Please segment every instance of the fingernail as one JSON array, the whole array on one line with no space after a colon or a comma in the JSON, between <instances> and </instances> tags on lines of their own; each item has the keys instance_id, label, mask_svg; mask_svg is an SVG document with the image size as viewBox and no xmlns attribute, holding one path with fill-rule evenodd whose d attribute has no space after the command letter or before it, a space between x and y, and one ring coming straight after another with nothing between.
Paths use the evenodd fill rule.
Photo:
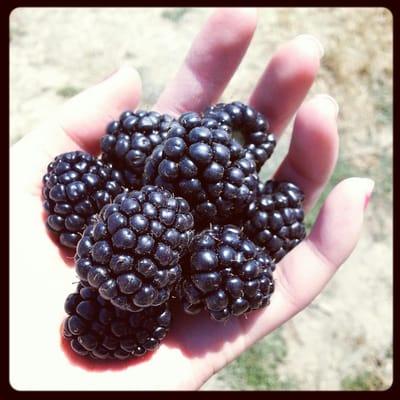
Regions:
<instances>
[{"instance_id":1,"label":"fingernail","mask_svg":"<svg viewBox=\"0 0 400 400\"><path fill-rule=\"evenodd\" d=\"M324 55L324 48L320 41L314 36L310 34L301 34L297 36L296 35L295 40L297 40L306 41L316 49L319 55L319 58L322 58Z\"/></svg>"},{"instance_id":2,"label":"fingernail","mask_svg":"<svg viewBox=\"0 0 400 400\"><path fill-rule=\"evenodd\" d=\"M244 13L248 14L250 16L257 16L258 12L256 7L241 7L237 9Z\"/></svg>"},{"instance_id":3,"label":"fingernail","mask_svg":"<svg viewBox=\"0 0 400 400\"><path fill-rule=\"evenodd\" d=\"M365 187L364 206L364 211L365 211L370 201L374 187L375 183L372 179L368 178L362 178L363 181L365 181Z\"/></svg>"},{"instance_id":4,"label":"fingernail","mask_svg":"<svg viewBox=\"0 0 400 400\"><path fill-rule=\"evenodd\" d=\"M117 74L123 73L128 70L132 70L132 68L128 63L124 63L115 71L114 75L119 75Z\"/></svg>"},{"instance_id":5,"label":"fingernail","mask_svg":"<svg viewBox=\"0 0 400 400\"><path fill-rule=\"evenodd\" d=\"M103 82L113 78L119 75L120 72L124 70L127 66L127 64L122 64L121 66L115 69L103 78L100 82Z\"/></svg>"},{"instance_id":6,"label":"fingernail","mask_svg":"<svg viewBox=\"0 0 400 400\"><path fill-rule=\"evenodd\" d=\"M328 103L330 108L331 108L332 112L335 116L335 118L337 118L339 111L339 106L335 99L329 95L327 94L319 94L315 96L315 99L326 101L327 105Z\"/></svg>"}]
</instances>

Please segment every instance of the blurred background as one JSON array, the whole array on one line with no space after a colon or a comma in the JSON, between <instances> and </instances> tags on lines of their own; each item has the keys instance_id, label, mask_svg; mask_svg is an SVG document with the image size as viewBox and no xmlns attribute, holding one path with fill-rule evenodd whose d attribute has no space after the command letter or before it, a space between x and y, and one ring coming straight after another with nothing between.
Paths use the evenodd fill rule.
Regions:
<instances>
[{"instance_id":1,"label":"blurred background","mask_svg":"<svg viewBox=\"0 0 400 400\"><path fill-rule=\"evenodd\" d=\"M339 180L352 176L370 176L376 183L360 242L354 252L319 297L303 312L254 346L207 382L202 390L222 390L237 389L380 390L388 388L392 382L392 115L392 14L385 8L261 8L259 12L258 27L247 54L222 98L227 101L246 100L273 51L282 43L301 33L310 33L319 38L325 49L320 72L309 95L329 92L339 103L340 158L335 171L317 206L307 217L307 227L311 226L326 195ZM141 107L150 108L168 80L173 77L197 32L213 10L208 8L67 8L17 8L10 17L10 146L20 139L68 98L103 79L125 62L137 68L143 81L143 95ZM268 164L261 172L266 180L286 153L290 139L291 124Z\"/></svg>"}]
</instances>

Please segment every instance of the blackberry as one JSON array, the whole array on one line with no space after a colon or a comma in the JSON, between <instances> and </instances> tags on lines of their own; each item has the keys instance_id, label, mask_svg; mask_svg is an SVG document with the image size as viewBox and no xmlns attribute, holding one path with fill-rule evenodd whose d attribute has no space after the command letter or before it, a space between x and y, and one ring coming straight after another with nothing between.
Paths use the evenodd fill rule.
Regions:
<instances>
[{"instance_id":1,"label":"blackberry","mask_svg":"<svg viewBox=\"0 0 400 400\"><path fill-rule=\"evenodd\" d=\"M255 244L244 235L240 228L234 225L216 226L197 234L192 242L190 250L189 270L185 272L184 277L178 287L177 292L183 304L184 310L191 315L200 312L203 308L207 310L212 318L219 321L225 320L232 316L240 316L252 310L261 308L269 304L270 297L274 290L274 285L272 274L275 268L275 264L269 256L258 248Z\"/></svg>"},{"instance_id":2,"label":"blackberry","mask_svg":"<svg viewBox=\"0 0 400 400\"><path fill-rule=\"evenodd\" d=\"M171 314L167 304L151 308L139 313L131 313L118 309L99 295L96 289L79 285L76 293L71 294L67 297L64 307L68 317L64 320L63 331L64 338L69 341L72 349L77 354L95 359L117 359L122 360L142 356L148 352L156 349L168 332L171 321Z\"/></svg>"},{"instance_id":3,"label":"blackberry","mask_svg":"<svg viewBox=\"0 0 400 400\"><path fill-rule=\"evenodd\" d=\"M76 271L80 279L99 290L100 295L118 308L135 312L147 307L160 305L169 299L171 291L180 278L181 274L180 258L187 249L193 235L193 219L188 203L180 197L174 197L170 192L154 186L144 186L141 190L122 193L115 198L113 203L104 207L99 214L97 222L86 229L77 247L76 262Z\"/></svg>"},{"instance_id":4,"label":"blackberry","mask_svg":"<svg viewBox=\"0 0 400 400\"><path fill-rule=\"evenodd\" d=\"M124 178L130 189L139 189L142 185L142 177L146 158L151 153L155 146L159 144L166 138L167 132L174 120L172 117L166 114L162 115L154 111L145 111L139 110L135 112L131 111L126 111L121 114L119 120L110 122L106 129L106 134L101 138L102 159L107 162L110 162L123 173Z\"/></svg>"},{"instance_id":5,"label":"blackberry","mask_svg":"<svg viewBox=\"0 0 400 400\"><path fill-rule=\"evenodd\" d=\"M85 227L93 222L94 215L106 204L110 203L115 196L123 191L123 180L120 173L107 164L82 151L74 151L59 155L48 165L47 172L43 178L43 187L44 207L48 214L47 221L47 227L59 236L59 242L63 245L74 249Z\"/></svg>"},{"instance_id":6,"label":"blackberry","mask_svg":"<svg viewBox=\"0 0 400 400\"><path fill-rule=\"evenodd\" d=\"M216 119L221 124L227 125L238 131L242 134L244 141L244 146L248 151L247 155L254 159L258 172L265 162L269 159L273 152L276 145L276 141L274 135L270 130L268 122L262 114L250 106L238 101L230 103L220 103L206 109L204 113L205 117Z\"/></svg>"},{"instance_id":7,"label":"blackberry","mask_svg":"<svg viewBox=\"0 0 400 400\"><path fill-rule=\"evenodd\" d=\"M210 222L225 221L234 214L240 214L255 197L257 188L258 180L255 163L252 159L246 158L246 150L230 135L228 126L223 129L216 120L209 118L203 118L199 113L189 112L181 115L178 121L169 130L167 139L154 149L153 153L147 158L144 175L145 182L163 187L188 200L193 209L197 226Z\"/></svg>"},{"instance_id":8,"label":"blackberry","mask_svg":"<svg viewBox=\"0 0 400 400\"><path fill-rule=\"evenodd\" d=\"M304 195L300 189L294 184L289 182L280 182L271 180L259 185L259 193L255 201L251 203L247 211L244 226L246 234L260 246L264 247L273 258L275 262L279 261L305 237L306 233L305 227L303 222L304 218L304 213L303 206Z\"/></svg>"}]
</instances>

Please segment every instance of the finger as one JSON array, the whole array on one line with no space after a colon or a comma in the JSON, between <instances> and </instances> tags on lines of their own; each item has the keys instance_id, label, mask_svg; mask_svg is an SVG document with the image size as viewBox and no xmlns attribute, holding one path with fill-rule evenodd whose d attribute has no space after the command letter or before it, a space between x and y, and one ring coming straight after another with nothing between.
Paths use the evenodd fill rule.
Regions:
<instances>
[{"instance_id":1,"label":"finger","mask_svg":"<svg viewBox=\"0 0 400 400\"><path fill-rule=\"evenodd\" d=\"M246 336L249 345L282 324L305 307L318 295L340 266L350 255L358 242L363 222L364 212L372 192L374 183L372 180L363 178L349 178L339 183L329 195L320 211L316 222L309 237L286 256L278 265L274 275L276 286L275 292L271 299L271 305L265 310L257 312L244 321Z\"/></svg>"},{"instance_id":2,"label":"finger","mask_svg":"<svg viewBox=\"0 0 400 400\"><path fill-rule=\"evenodd\" d=\"M96 155L100 148L99 139L105 132L106 125L112 120L117 118L122 111L135 108L139 101L141 90L141 84L139 74L132 68L124 65L117 72L101 82L89 88L67 101L58 112L33 131L27 135L13 147L16 153L24 157L24 150L29 151L29 145L39 149L38 157L52 157L63 152L77 150L84 150Z\"/></svg>"},{"instance_id":3,"label":"finger","mask_svg":"<svg viewBox=\"0 0 400 400\"><path fill-rule=\"evenodd\" d=\"M290 119L299 107L306 95L314 80L319 68L321 58L323 54L323 47L317 39L310 35L301 35L280 47L273 56L250 98L249 103L265 115L270 123L272 132L278 137Z\"/></svg>"},{"instance_id":4,"label":"finger","mask_svg":"<svg viewBox=\"0 0 400 400\"><path fill-rule=\"evenodd\" d=\"M113 119L117 118L122 111L135 108L139 100L141 89L140 79L136 71L126 65L107 79L77 95L64 104L58 112L34 130L25 136L11 148L11 163L17 165L23 165L28 156L30 168L26 169L17 168L13 170L20 185L35 194L40 194L42 177L49 162L57 155L64 152L76 150L85 150L95 155L99 150L99 138L104 134L106 125ZM32 152L33 147L38 150Z\"/></svg>"},{"instance_id":5,"label":"finger","mask_svg":"<svg viewBox=\"0 0 400 400\"><path fill-rule=\"evenodd\" d=\"M337 122L338 106L334 99L326 95L319 95L302 105L296 116L290 145L288 153L275 174L274 179L282 181L290 181L294 183L302 189L305 195L304 208L306 210L310 209L318 198L334 169L338 157L339 141L337 126Z\"/></svg>"},{"instance_id":6,"label":"finger","mask_svg":"<svg viewBox=\"0 0 400 400\"><path fill-rule=\"evenodd\" d=\"M177 115L186 111L201 111L206 107L217 100L237 68L250 42L256 27L256 9L222 8L213 13L193 42L192 46L175 78L169 84L161 95L156 104L155 108L160 111Z\"/></svg>"},{"instance_id":7,"label":"finger","mask_svg":"<svg viewBox=\"0 0 400 400\"><path fill-rule=\"evenodd\" d=\"M139 102L141 91L141 83L139 75L136 70L128 66L123 66L117 72L107 79L96 85L84 91L66 102L56 117L59 121L59 123L68 136L82 148L94 154L99 151L99 138L104 134L106 125L112 120L118 118L120 113L125 110L135 108Z\"/></svg>"}]
</instances>

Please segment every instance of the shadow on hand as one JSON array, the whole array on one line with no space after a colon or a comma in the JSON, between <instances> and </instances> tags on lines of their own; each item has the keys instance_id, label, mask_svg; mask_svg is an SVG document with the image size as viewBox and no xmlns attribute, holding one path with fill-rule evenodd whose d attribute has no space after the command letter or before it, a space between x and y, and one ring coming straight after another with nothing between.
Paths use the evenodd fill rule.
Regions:
<instances>
[{"instance_id":1,"label":"shadow on hand","mask_svg":"<svg viewBox=\"0 0 400 400\"><path fill-rule=\"evenodd\" d=\"M196 315L188 315L183 310L177 299L172 299L170 305L171 311L173 318L171 329L168 335L163 342L165 346L173 348L179 348L186 357L193 358L201 358L210 353L218 352L228 342L234 342L242 333L242 329L241 320L246 317L234 317L224 322L213 321L204 310Z\"/></svg>"}]
</instances>

